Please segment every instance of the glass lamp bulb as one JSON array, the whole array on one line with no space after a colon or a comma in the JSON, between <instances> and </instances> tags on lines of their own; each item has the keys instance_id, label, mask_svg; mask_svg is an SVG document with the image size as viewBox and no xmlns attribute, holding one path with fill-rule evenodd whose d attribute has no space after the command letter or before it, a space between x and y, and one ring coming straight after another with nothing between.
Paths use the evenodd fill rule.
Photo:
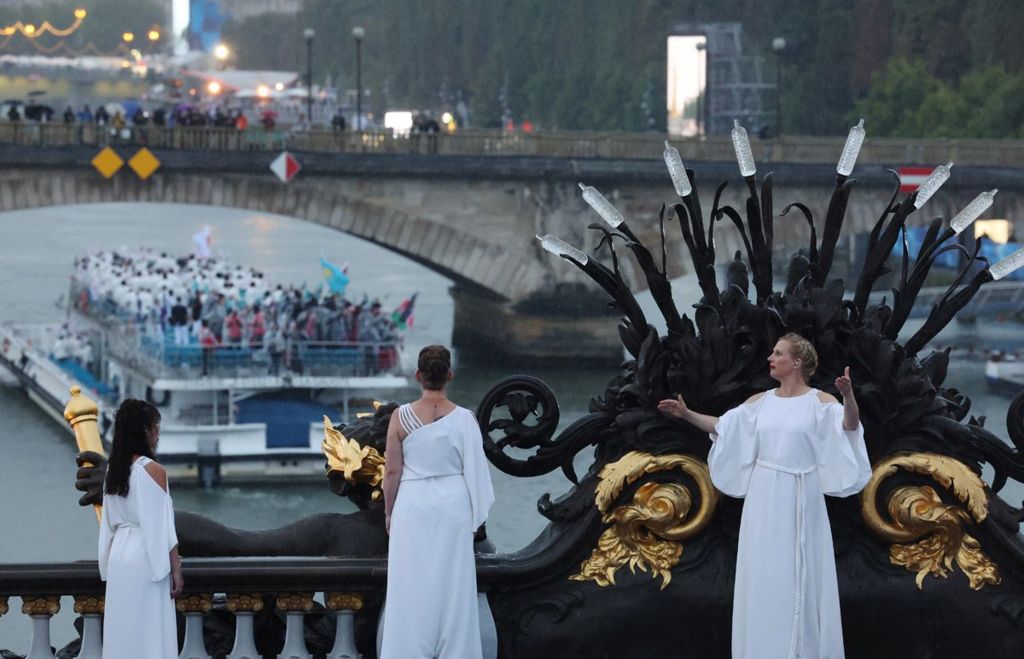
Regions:
<instances>
[{"instance_id":1,"label":"glass lamp bulb","mask_svg":"<svg viewBox=\"0 0 1024 659\"><path fill-rule=\"evenodd\" d=\"M747 177L754 176L756 172L756 167L746 129L740 125L739 120L734 120L734 126L731 132L731 136L737 160L742 177Z\"/></svg>"},{"instance_id":2,"label":"glass lamp bulb","mask_svg":"<svg viewBox=\"0 0 1024 659\"><path fill-rule=\"evenodd\" d=\"M938 190L948 179L950 175L950 171L954 163L952 161L944 165L935 168L929 177L917 190L917 196L914 203L915 209L920 209Z\"/></svg>"},{"instance_id":3,"label":"glass lamp bulb","mask_svg":"<svg viewBox=\"0 0 1024 659\"><path fill-rule=\"evenodd\" d=\"M959 212L950 222L950 226L958 235L972 223L985 211L993 204L998 189L994 189L980 193L977 197Z\"/></svg>"},{"instance_id":4,"label":"glass lamp bulb","mask_svg":"<svg viewBox=\"0 0 1024 659\"><path fill-rule=\"evenodd\" d=\"M586 253L554 236L549 233L543 236L537 235L536 237L541 243L542 248L546 251L557 256L571 259L577 262L581 265L586 265L590 259Z\"/></svg>"},{"instance_id":5,"label":"glass lamp bulb","mask_svg":"<svg viewBox=\"0 0 1024 659\"><path fill-rule=\"evenodd\" d=\"M864 119L862 118L857 125L852 127L849 132L845 145L837 165L837 173L844 176L848 176L852 173L866 134L864 127Z\"/></svg>"},{"instance_id":6,"label":"glass lamp bulb","mask_svg":"<svg viewBox=\"0 0 1024 659\"><path fill-rule=\"evenodd\" d=\"M692 192L692 187L678 149L670 145L666 139L663 157L677 194L681 197L688 197Z\"/></svg>"},{"instance_id":7,"label":"glass lamp bulb","mask_svg":"<svg viewBox=\"0 0 1024 659\"><path fill-rule=\"evenodd\" d=\"M1010 274L1024 266L1024 247L1021 247L1009 256L999 261L988 269L994 280L998 280Z\"/></svg>"},{"instance_id":8,"label":"glass lamp bulb","mask_svg":"<svg viewBox=\"0 0 1024 659\"><path fill-rule=\"evenodd\" d=\"M618 210L598 191L593 187L579 183L582 193L583 198L602 218L610 227L616 228L624 222L624 218Z\"/></svg>"}]
</instances>

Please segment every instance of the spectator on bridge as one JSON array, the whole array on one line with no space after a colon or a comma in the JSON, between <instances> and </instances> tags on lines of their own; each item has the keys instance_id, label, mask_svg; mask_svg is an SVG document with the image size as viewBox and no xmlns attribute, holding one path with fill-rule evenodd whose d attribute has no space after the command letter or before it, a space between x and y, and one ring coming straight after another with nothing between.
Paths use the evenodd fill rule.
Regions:
<instances>
[{"instance_id":1,"label":"spectator on bridge","mask_svg":"<svg viewBox=\"0 0 1024 659\"><path fill-rule=\"evenodd\" d=\"M78 115L78 120L82 123L92 123L94 120L94 116L88 104L85 104L82 111Z\"/></svg>"},{"instance_id":2,"label":"spectator on bridge","mask_svg":"<svg viewBox=\"0 0 1024 659\"><path fill-rule=\"evenodd\" d=\"M338 109L332 118L332 129L336 132L344 132L346 128L346 122L344 117L340 109Z\"/></svg>"},{"instance_id":3,"label":"spectator on bridge","mask_svg":"<svg viewBox=\"0 0 1024 659\"><path fill-rule=\"evenodd\" d=\"M148 114L140 107L135 110L132 116L132 123L136 126L145 126L148 122Z\"/></svg>"},{"instance_id":4,"label":"spectator on bridge","mask_svg":"<svg viewBox=\"0 0 1024 659\"><path fill-rule=\"evenodd\" d=\"M237 117L235 118L234 125L237 130L243 131L248 128L248 119L242 111L238 111Z\"/></svg>"},{"instance_id":5,"label":"spectator on bridge","mask_svg":"<svg viewBox=\"0 0 1024 659\"><path fill-rule=\"evenodd\" d=\"M153 112L153 124L156 126L165 126L167 123L167 111L163 108L159 108Z\"/></svg>"},{"instance_id":6,"label":"spectator on bridge","mask_svg":"<svg viewBox=\"0 0 1024 659\"><path fill-rule=\"evenodd\" d=\"M104 126L110 122L110 116L108 112L104 106L100 105L97 110L95 114L95 119L96 123L100 126ZM88 105L86 109L88 111Z\"/></svg>"},{"instance_id":7,"label":"spectator on bridge","mask_svg":"<svg viewBox=\"0 0 1024 659\"><path fill-rule=\"evenodd\" d=\"M65 124L69 124L74 123L76 119L75 114L71 106L67 106L67 107L63 115L63 119Z\"/></svg>"},{"instance_id":8,"label":"spectator on bridge","mask_svg":"<svg viewBox=\"0 0 1024 659\"><path fill-rule=\"evenodd\" d=\"M7 113L7 117L9 121L14 122L20 122L21 116L16 106L12 105L9 109Z\"/></svg>"}]
</instances>

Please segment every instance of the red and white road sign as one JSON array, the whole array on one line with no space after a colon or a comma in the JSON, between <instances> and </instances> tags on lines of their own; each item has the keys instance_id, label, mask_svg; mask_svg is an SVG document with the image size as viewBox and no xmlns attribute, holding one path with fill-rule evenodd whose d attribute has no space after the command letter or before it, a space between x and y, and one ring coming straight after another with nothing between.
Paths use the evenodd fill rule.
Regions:
<instances>
[{"instance_id":1,"label":"red and white road sign","mask_svg":"<svg viewBox=\"0 0 1024 659\"><path fill-rule=\"evenodd\" d=\"M934 170L934 168L922 167L902 167L897 170L900 178L900 192L908 193L917 190L920 185L923 184Z\"/></svg>"},{"instance_id":2,"label":"red and white road sign","mask_svg":"<svg viewBox=\"0 0 1024 659\"><path fill-rule=\"evenodd\" d=\"M301 169L299 162L288 152L284 150L270 165L270 169L282 182L287 183L294 178Z\"/></svg>"}]
</instances>

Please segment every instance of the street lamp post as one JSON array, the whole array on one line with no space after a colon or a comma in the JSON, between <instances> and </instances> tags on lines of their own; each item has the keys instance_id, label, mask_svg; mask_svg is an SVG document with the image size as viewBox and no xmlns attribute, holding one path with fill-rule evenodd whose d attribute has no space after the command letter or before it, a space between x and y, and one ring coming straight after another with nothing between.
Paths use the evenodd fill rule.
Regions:
<instances>
[{"instance_id":1,"label":"street lamp post","mask_svg":"<svg viewBox=\"0 0 1024 659\"><path fill-rule=\"evenodd\" d=\"M356 46L356 83L357 87L356 122L356 129L360 134L362 130L362 114L361 110L362 100L361 59L361 43L365 33L364 27L357 26L352 29L352 34L355 40Z\"/></svg>"},{"instance_id":2,"label":"street lamp post","mask_svg":"<svg viewBox=\"0 0 1024 659\"><path fill-rule=\"evenodd\" d=\"M306 28L303 33L307 48L307 125L312 128L312 48L315 31L311 28Z\"/></svg>"},{"instance_id":3,"label":"street lamp post","mask_svg":"<svg viewBox=\"0 0 1024 659\"><path fill-rule=\"evenodd\" d=\"M781 37L775 37L772 42L772 47L776 55L776 111L775 134L776 140L781 136L783 127L782 118L782 54L786 47L787 43L785 38Z\"/></svg>"}]
</instances>

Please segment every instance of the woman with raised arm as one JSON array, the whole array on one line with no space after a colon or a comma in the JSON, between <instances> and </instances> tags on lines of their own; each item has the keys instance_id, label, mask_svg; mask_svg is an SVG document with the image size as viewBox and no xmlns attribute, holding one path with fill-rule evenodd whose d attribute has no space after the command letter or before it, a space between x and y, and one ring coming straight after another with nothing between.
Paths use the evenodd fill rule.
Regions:
<instances>
[{"instance_id":1,"label":"woman with raised arm","mask_svg":"<svg viewBox=\"0 0 1024 659\"><path fill-rule=\"evenodd\" d=\"M392 415L387 435L384 482L385 522L389 535L387 592L382 624L381 659L479 659L482 655L473 536L485 521L494 497L479 425L473 413L447 399L446 386L452 377L450 352L442 346L429 346L420 351L416 376L423 393L417 401L400 406Z\"/></svg>"},{"instance_id":2,"label":"woman with raised arm","mask_svg":"<svg viewBox=\"0 0 1024 659\"><path fill-rule=\"evenodd\" d=\"M99 539L99 570L106 587L103 633L103 659L175 659L178 655L176 618L173 600L182 593L183 582L174 521L174 512L168 489L166 470L153 459L159 439L160 413L154 406L144 401L129 399L124 401L115 413L112 444L105 480Z\"/></svg>"},{"instance_id":3,"label":"woman with raised arm","mask_svg":"<svg viewBox=\"0 0 1024 659\"><path fill-rule=\"evenodd\" d=\"M779 382L778 388L755 395L719 418L689 410L681 396L659 402L660 411L685 421L710 434L713 444L707 461L715 486L727 495L746 499L741 517L733 602L732 651L733 659L843 658L844 650L832 536L823 495L846 497L860 491L872 475L848 368L834 383L844 400L841 405L832 395L812 389L807 383L817 366L817 355L811 343L793 332L780 338L768 359L770 376Z\"/></svg>"}]
</instances>

